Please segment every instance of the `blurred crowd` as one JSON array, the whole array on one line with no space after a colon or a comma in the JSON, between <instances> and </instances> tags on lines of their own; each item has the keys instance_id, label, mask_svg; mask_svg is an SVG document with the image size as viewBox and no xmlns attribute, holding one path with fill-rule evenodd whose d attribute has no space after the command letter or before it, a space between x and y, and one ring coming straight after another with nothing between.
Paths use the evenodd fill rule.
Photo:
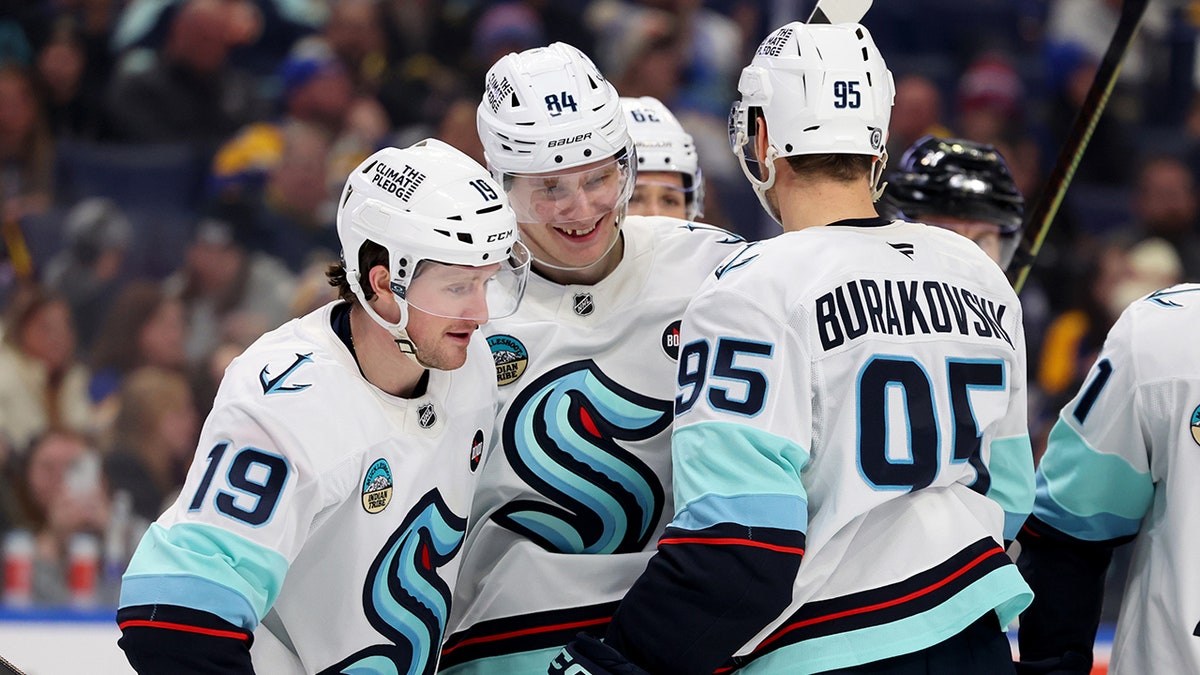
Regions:
<instances>
[{"instance_id":1,"label":"blurred crowd","mask_svg":"<svg viewBox=\"0 0 1200 675\"><path fill-rule=\"evenodd\" d=\"M563 40L587 52L624 97L653 96L666 103L695 138L707 184L704 220L756 239L775 234L729 151L725 119L741 68L769 29L809 13L813 0L306 0L0 0L0 213L4 255L0 263L0 526L8 553L34 559L28 587L8 593L34 603L109 602L132 545L179 488L224 366L263 332L335 298L323 275L338 250L332 207L348 171L377 148L437 136L484 162L474 120L486 69L502 54ZM1114 318L1132 298L1181 280L1200 280L1197 179L1200 162L1200 72L1196 69L1200 1L1154 0L1022 298L1029 335L1032 433L1043 438L1062 404L1077 389ZM888 147L894 164L911 143L929 132L992 143L1006 156L1030 205L1036 202L1116 24L1120 0L912 0L877 3L865 19L896 78L897 92ZM81 594L72 561L82 554L97 562L98 590Z\"/></svg>"}]
</instances>

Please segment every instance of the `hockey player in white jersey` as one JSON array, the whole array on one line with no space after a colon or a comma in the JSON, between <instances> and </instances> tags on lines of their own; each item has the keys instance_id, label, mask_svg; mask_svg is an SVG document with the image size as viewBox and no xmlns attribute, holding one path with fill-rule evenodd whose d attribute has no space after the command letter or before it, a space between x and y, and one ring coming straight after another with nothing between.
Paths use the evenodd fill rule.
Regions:
<instances>
[{"instance_id":1,"label":"hockey player in white jersey","mask_svg":"<svg viewBox=\"0 0 1200 675\"><path fill-rule=\"evenodd\" d=\"M498 185L479 164L442 142L428 139L406 149L386 148L373 154L350 174L339 203L338 226L344 259L328 273L342 299L266 334L235 359L226 371L181 495L144 535L123 578L117 621L123 633L119 643L139 673L433 673L436 667L479 467L494 421L495 375L479 325L515 310L527 279L528 253L517 237L515 218Z\"/></svg>"},{"instance_id":2,"label":"hockey player in white jersey","mask_svg":"<svg viewBox=\"0 0 1200 675\"><path fill-rule=\"evenodd\" d=\"M906 218L952 230L974 241L1003 269L1007 269L1017 248L1023 223L1024 201L1006 161L994 146L965 139L925 136L908 148L889 177L882 201Z\"/></svg>"},{"instance_id":3,"label":"hockey player in white jersey","mask_svg":"<svg viewBox=\"0 0 1200 675\"><path fill-rule=\"evenodd\" d=\"M496 442L483 471L471 520L442 669L453 674L542 673L556 652L582 628L602 633L617 603L645 565L671 513L670 428L679 327L684 308L703 278L744 242L721 229L669 218L625 216L637 162L617 93L585 55L569 45L558 43L502 57L489 71L477 121L489 167L508 192L535 261L525 299L517 314L484 327L495 361L501 399Z\"/></svg>"},{"instance_id":4,"label":"hockey player in white jersey","mask_svg":"<svg viewBox=\"0 0 1200 675\"><path fill-rule=\"evenodd\" d=\"M550 672L591 673L914 673L986 675L1014 670L1004 627L1028 604L1031 594L1004 548L1033 506L1033 463L1026 426L1025 361L1019 304L1002 271L973 242L938 227L879 218L874 208L893 98L892 77L866 29L856 24L814 25L791 23L771 33L742 74L730 124L736 153L748 149L760 161L757 173L743 166L763 205L784 226L784 234L732 255L700 289L683 322L673 447L676 514L646 571L620 604L602 643L582 634L557 657Z\"/></svg>"},{"instance_id":5,"label":"hockey player in white jersey","mask_svg":"<svg viewBox=\"0 0 1200 675\"><path fill-rule=\"evenodd\" d=\"M1022 548L1018 563L1036 594L1032 606L1021 615L1019 673L1091 673L1093 645L1100 616L1105 576L1115 546L1133 540L1134 550L1108 667L1110 674L1200 673L1200 577L1194 559L1195 517L1200 510L1200 398L1200 357L1193 346L1200 326L1200 284L1184 284L1158 291L1132 303L1111 329L1084 385L1060 413L1038 467L1034 510L1018 538Z\"/></svg>"},{"instance_id":6,"label":"hockey player in white jersey","mask_svg":"<svg viewBox=\"0 0 1200 675\"><path fill-rule=\"evenodd\" d=\"M630 215L660 215L696 221L703 215L704 195L704 181L693 139L664 104L653 96L622 97L620 101L626 116L626 122L637 153L637 176L628 211Z\"/></svg>"}]
</instances>

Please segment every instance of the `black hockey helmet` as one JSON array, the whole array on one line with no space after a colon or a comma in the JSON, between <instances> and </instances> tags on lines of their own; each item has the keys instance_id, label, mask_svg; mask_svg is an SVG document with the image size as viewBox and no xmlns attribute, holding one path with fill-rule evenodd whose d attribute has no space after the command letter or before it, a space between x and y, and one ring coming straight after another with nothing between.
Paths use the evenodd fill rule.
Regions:
<instances>
[{"instance_id":1,"label":"black hockey helmet","mask_svg":"<svg viewBox=\"0 0 1200 675\"><path fill-rule=\"evenodd\" d=\"M936 221L939 216L997 224L1006 238L1019 233L1023 222L1024 199L1017 188L1012 174L1005 160L993 146L962 139L950 139L926 136L912 145L903 155L898 166L889 178L884 199L905 217L920 221Z\"/></svg>"}]
</instances>

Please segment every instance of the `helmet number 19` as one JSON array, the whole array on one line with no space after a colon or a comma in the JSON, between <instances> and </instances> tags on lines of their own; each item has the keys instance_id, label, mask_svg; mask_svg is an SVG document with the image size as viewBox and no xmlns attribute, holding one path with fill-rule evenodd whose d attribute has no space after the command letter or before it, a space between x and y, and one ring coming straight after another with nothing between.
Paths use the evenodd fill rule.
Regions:
<instances>
[{"instance_id":1,"label":"helmet number 19","mask_svg":"<svg viewBox=\"0 0 1200 675\"><path fill-rule=\"evenodd\" d=\"M562 114L564 108L569 108L571 112L577 112L577 105L572 95L565 91L560 94L550 94L545 96L544 100L551 117L556 117Z\"/></svg>"},{"instance_id":2,"label":"helmet number 19","mask_svg":"<svg viewBox=\"0 0 1200 675\"><path fill-rule=\"evenodd\" d=\"M839 80L834 82L833 87L834 97L835 95L834 107L838 109L857 109L861 107L861 95L858 89L859 81L843 81Z\"/></svg>"},{"instance_id":3,"label":"helmet number 19","mask_svg":"<svg viewBox=\"0 0 1200 675\"><path fill-rule=\"evenodd\" d=\"M490 186L486 180L482 179L471 180L469 184L478 191L485 201L494 201L499 198L495 189Z\"/></svg>"}]
</instances>

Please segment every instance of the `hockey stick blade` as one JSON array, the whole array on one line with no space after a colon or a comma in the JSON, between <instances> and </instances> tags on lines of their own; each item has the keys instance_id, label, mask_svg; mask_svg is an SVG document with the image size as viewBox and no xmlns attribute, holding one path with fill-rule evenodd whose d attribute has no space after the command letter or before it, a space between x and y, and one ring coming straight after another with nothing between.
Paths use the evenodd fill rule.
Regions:
<instances>
[{"instance_id":1,"label":"hockey stick blade","mask_svg":"<svg viewBox=\"0 0 1200 675\"><path fill-rule=\"evenodd\" d=\"M1121 64L1135 35L1149 0L1123 0L1118 24L1082 105L1075 118L1066 141L1060 151L1047 183L1033 209L1028 213L1017 251L1007 272L1014 289L1019 293L1024 284L1056 215L1097 124L1106 106L1119 74Z\"/></svg>"},{"instance_id":2,"label":"hockey stick blade","mask_svg":"<svg viewBox=\"0 0 1200 675\"><path fill-rule=\"evenodd\" d=\"M818 0L806 23L811 24L825 24L860 23L872 4L872 0Z\"/></svg>"}]
</instances>

